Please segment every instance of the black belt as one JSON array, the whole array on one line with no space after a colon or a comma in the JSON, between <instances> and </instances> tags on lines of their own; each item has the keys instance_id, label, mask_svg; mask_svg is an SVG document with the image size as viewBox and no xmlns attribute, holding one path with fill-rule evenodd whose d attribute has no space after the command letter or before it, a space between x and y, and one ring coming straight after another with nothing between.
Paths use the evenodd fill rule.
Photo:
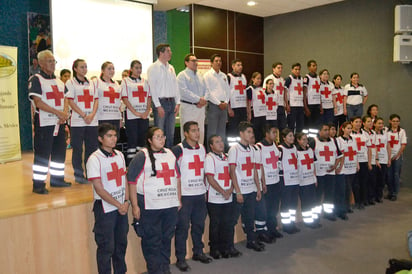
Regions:
<instances>
[{"instance_id":1,"label":"black belt","mask_svg":"<svg viewBox=\"0 0 412 274\"><path fill-rule=\"evenodd\" d=\"M180 102L187 104L193 105L197 105L199 103L194 103L183 100L180 100Z\"/></svg>"},{"instance_id":2,"label":"black belt","mask_svg":"<svg viewBox=\"0 0 412 274\"><path fill-rule=\"evenodd\" d=\"M163 98L159 98L159 100L169 101L173 101L172 100L174 101L175 98L173 97L161 97Z\"/></svg>"}]
</instances>

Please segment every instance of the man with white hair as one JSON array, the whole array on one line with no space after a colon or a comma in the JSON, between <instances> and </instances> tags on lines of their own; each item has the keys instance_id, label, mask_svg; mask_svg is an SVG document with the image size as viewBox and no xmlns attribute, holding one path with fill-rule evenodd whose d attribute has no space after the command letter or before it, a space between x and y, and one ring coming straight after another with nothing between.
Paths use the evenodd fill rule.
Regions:
<instances>
[{"instance_id":1,"label":"man with white hair","mask_svg":"<svg viewBox=\"0 0 412 274\"><path fill-rule=\"evenodd\" d=\"M50 187L70 187L71 183L64 182L64 165L66 150L64 123L68 118L68 114L64 112L64 83L54 75L55 67L56 62L52 52L47 49L38 53L38 59L40 67L40 72L32 76L29 80L29 99L32 103L35 109L34 122L34 151L33 174L33 192L39 194L49 194L45 186L45 182L48 172L50 172Z\"/></svg>"}]
</instances>

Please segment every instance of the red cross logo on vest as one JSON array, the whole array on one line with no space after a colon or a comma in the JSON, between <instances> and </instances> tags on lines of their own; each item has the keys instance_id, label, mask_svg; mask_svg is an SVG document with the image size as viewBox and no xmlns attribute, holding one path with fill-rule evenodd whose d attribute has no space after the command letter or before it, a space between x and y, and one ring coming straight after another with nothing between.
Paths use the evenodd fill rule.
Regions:
<instances>
[{"instance_id":1,"label":"red cross logo on vest","mask_svg":"<svg viewBox=\"0 0 412 274\"><path fill-rule=\"evenodd\" d=\"M116 180L116 186L119 187L122 185L122 176L126 174L125 170L123 168L119 169L117 163L115 162L113 163L111 163L112 171L108 173L107 172L107 176L108 180Z\"/></svg>"},{"instance_id":2,"label":"red cross logo on vest","mask_svg":"<svg viewBox=\"0 0 412 274\"><path fill-rule=\"evenodd\" d=\"M57 85L52 85L51 87L53 91L52 92L48 92L46 93L46 97L49 101L49 99L54 99L55 101L55 106L61 106L62 102L63 97L64 99L64 93L59 91Z\"/></svg>"},{"instance_id":3,"label":"red cross logo on vest","mask_svg":"<svg viewBox=\"0 0 412 274\"><path fill-rule=\"evenodd\" d=\"M385 146L383 142L382 144L380 139L379 142L378 146L377 144L376 147L378 152L381 152L379 151L385 147L383 146Z\"/></svg>"},{"instance_id":4,"label":"red cross logo on vest","mask_svg":"<svg viewBox=\"0 0 412 274\"><path fill-rule=\"evenodd\" d=\"M83 89L84 95L79 95L78 98L78 102L84 102L85 106L87 109L91 108L91 103L93 100L94 99L93 96L90 95L90 93L89 89Z\"/></svg>"},{"instance_id":5,"label":"red cross logo on vest","mask_svg":"<svg viewBox=\"0 0 412 274\"><path fill-rule=\"evenodd\" d=\"M204 168L204 162L200 160L200 156L198 155L194 155L194 162L189 162L188 166L190 170L195 170L195 176L200 176L201 174L201 169Z\"/></svg>"},{"instance_id":6,"label":"red cross logo on vest","mask_svg":"<svg viewBox=\"0 0 412 274\"><path fill-rule=\"evenodd\" d=\"M279 158L280 157L276 156L274 151L271 151L270 154L270 158L267 158L266 160L266 164L272 164L272 168L275 169L277 169L277 165Z\"/></svg>"},{"instance_id":7,"label":"red cross logo on vest","mask_svg":"<svg viewBox=\"0 0 412 274\"><path fill-rule=\"evenodd\" d=\"M304 155L305 159L303 160L301 160L301 164L303 165L307 165L307 169L310 170L312 162L313 164L314 162L314 160L310 158L308 154L306 154Z\"/></svg>"},{"instance_id":8,"label":"red cross logo on vest","mask_svg":"<svg viewBox=\"0 0 412 274\"><path fill-rule=\"evenodd\" d=\"M393 135L391 135L390 141L388 142L390 145L392 149L396 143L397 145L399 142L399 140L395 140L395 136Z\"/></svg>"},{"instance_id":9,"label":"red cross logo on vest","mask_svg":"<svg viewBox=\"0 0 412 274\"><path fill-rule=\"evenodd\" d=\"M329 98L329 96L331 93L331 91L327 88L329 87L325 87L323 91L320 93L326 97L324 98Z\"/></svg>"},{"instance_id":10,"label":"red cross logo on vest","mask_svg":"<svg viewBox=\"0 0 412 274\"><path fill-rule=\"evenodd\" d=\"M115 99L118 99L120 97L120 93L116 93L113 87L109 87L109 91L104 91L104 97L106 97L110 98L109 102L112 104L116 103L115 102Z\"/></svg>"},{"instance_id":11,"label":"red cross logo on vest","mask_svg":"<svg viewBox=\"0 0 412 274\"><path fill-rule=\"evenodd\" d=\"M283 95L283 92L284 88L282 82L279 82L279 84L276 88L276 90L278 90L280 95Z\"/></svg>"},{"instance_id":12,"label":"red cross logo on vest","mask_svg":"<svg viewBox=\"0 0 412 274\"><path fill-rule=\"evenodd\" d=\"M349 160L352 161L354 160L354 156L356 155L356 151L353 150L352 146L350 146L349 145L348 150L347 152L344 152L344 156L347 157L349 157Z\"/></svg>"},{"instance_id":13,"label":"red cross logo on vest","mask_svg":"<svg viewBox=\"0 0 412 274\"><path fill-rule=\"evenodd\" d=\"M292 158L288 160L288 163L292 165L293 164L296 170L297 168L297 158L295 154L293 152L291 155Z\"/></svg>"},{"instance_id":14,"label":"red cross logo on vest","mask_svg":"<svg viewBox=\"0 0 412 274\"><path fill-rule=\"evenodd\" d=\"M328 162L330 161L330 157L334 156L333 155L333 151L330 150L328 146L325 146L324 149L324 151L320 151L319 154L321 156L325 157L325 161Z\"/></svg>"},{"instance_id":15,"label":"red cross logo on vest","mask_svg":"<svg viewBox=\"0 0 412 274\"><path fill-rule=\"evenodd\" d=\"M274 97L269 97L267 102L266 103L267 106L269 110L273 110L273 107L277 105L273 98Z\"/></svg>"},{"instance_id":16,"label":"red cross logo on vest","mask_svg":"<svg viewBox=\"0 0 412 274\"><path fill-rule=\"evenodd\" d=\"M342 94L338 92L336 95L336 102L339 102L339 104L343 104L343 102L344 96L340 95Z\"/></svg>"},{"instance_id":17,"label":"red cross logo on vest","mask_svg":"<svg viewBox=\"0 0 412 274\"><path fill-rule=\"evenodd\" d=\"M241 80L239 80L238 83L239 84L234 86L235 90L238 90L241 95L245 94L244 93L244 89L246 88L245 84L244 86Z\"/></svg>"},{"instance_id":18,"label":"red cross logo on vest","mask_svg":"<svg viewBox=\"0 0 412 274\"><path fill-rule=\"evenodd\" d=\"M262 104L265 104L265 95L263 91L264 90L260 90L258 95L257 98L259 100L261 100Z\"/></svg>"},{"instance_id":19,"label":"red cross logo on vest","mask_svg":"<svg viewBox=\"0 0 412 274\"><path fill-rule=\"evenodd\" d=\"M315 84L311 86L313 87L312 88L316 90L316 93L319 93L320 86L317 80L315 80Z\"/></svg>"},{"instance_id":20,"label":"red cross logo on vest","mask_svg":"<svg viewBox=\"0 0 412 274\"><path fill-rule=\"evenodd\" d=\"M252 176L252 171L254 167L254 165L251 161L251 157L247 156L249 157L246 157L246 163L241 165L241 170L246 170L246 176Z\"/></svg>"},{"instance_id":21,"label":"red cross logo on vest","mask_svg":"<svg viewBox=\"0 0 412 274\"><path fill-rule=\"evenodd\" d=\"M363 145L364 146L365 146L365 142L362 142L360 137L357 137L355 138L357 143L357 147L358 151L360 151Z\"/></svg>"},{"instance_id":22,"label":"red cross logo on vest","mask_svg":"<svg viewBox=\"0 0 412 274\"><path fill-rule=\"evenodd\" d=\"M230 177L229 172L229 168L230 167L226 166L225 165L223 173L219 173L218 175L218 179L220 180L224 180L224 187L228 187L229 185Z\"/></svg>"},{"instance_id":23,"label":"red cross logo on vest","mask_svg":"<svg viewBox=\"0 0 412 274\"><path fill-rule=\"evenodd\" d=\"M140 86L140 85L136 88L139 90L135 91L132 91L132 96L134 97L138 97L139 99L139 103L144 103L145 101L145 97L147 96L147 92L145 91L144 90L143 86Z\"/></svg>"},{"instance_id":24,"label":"red cross logo on vest","mask_svg":"<svg viewBox=\"0 0 412 274\"><path fill-rule=\"evenodd\" d=\"M303 88L299 82L294 88L294 90L298 92L299 95L302 95Z\"/></svg>"},{"instance_id":25,"label":"red cross logo on vest","mask_svg":"<svg viewBox=\"0 0 412 274\"><path fill-rule=\"evenodd\" d=\"M164 180L164 186L171 185L171 179L169 179L175 175L175 170L173 169L169 169L169 167L168 163L161 163L162 167L162 170L158 170L156 176L158 178L163 178Z\"/></svg>"}]
</instances>

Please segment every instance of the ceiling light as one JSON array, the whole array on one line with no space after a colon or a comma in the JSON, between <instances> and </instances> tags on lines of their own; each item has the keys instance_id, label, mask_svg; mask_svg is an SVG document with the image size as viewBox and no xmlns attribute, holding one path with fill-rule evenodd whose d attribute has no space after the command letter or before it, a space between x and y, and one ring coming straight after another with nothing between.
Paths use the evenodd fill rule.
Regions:
<instances>
[{"instance_id":1,"label":"ceiling light","mask_svg":"<svg viewBox=\"0 0 412 274\"><path fill-rule=\"evenodd\" d=\"M247 4L249 6L255 6L257 3L254 1L248 1Z\"/></svg>"}]
</instances>

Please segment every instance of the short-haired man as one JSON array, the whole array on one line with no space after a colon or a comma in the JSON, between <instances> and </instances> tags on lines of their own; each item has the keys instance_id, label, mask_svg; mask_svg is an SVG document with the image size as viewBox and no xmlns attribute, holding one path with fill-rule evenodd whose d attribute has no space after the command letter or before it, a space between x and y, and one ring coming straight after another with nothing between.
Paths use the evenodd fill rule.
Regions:
<instances>
[{"instance_id":1,"label":"short-haired man","mask_svg":"<svg viewBox=\"0 0 412 274\"><path fill-rule=\"evenodd\" d=\"M117 142L117 130L112 124L104 123L98 127L98 139L100 146L89 158L86 165L88 177L93 185L93 189L94 203L93 210L95 218L94 230L97 247L97 264L99 273L112 273L112 264L114 273L126 273L127 269L125 259L127 245L128 221L128 214L129 202L127 199L128 195L128 184L126 184L126 171L125 160L122 152L114 149Z\"/></svg>"},{"instance_id":2,"label":"short-haired man","mask_svg":"<svg viewBox=\"0 0 412 274\"><path fill-rule=\"evenodd\" d=\"M172 54L169 44L159 44L156 48L156 53L159 59L149 66L147 73L148 80L150 87L154 108L153 106L154 121L155 125L163 130L166 136L166 147L173 147L175 126L175 118L179 111L180 101L180 97L174 67L169 62L171 58Z\"/></svg>"},{"instance_id":3,"label":"short-haired man","mask_svg":"<svg viewBox=\"0 0 412 274\"><path fill-rule=\"evenodd\" d=\"M204 230L205 219L207 212L205 196L206 191L206 187L204 179L204 163L206 155L206 151L203 145L198 143L200 135L197 122L193 121L188 121L183 126L185 139L180 143L172 148L172 150L176 157L179 168L181 172L181 200L182 206L178 213L178 218L176 226L175 239L175 250L177 259L176 266L183 272L188 271L190 268L185 259L186 255L186 244L189 228L191 229L191 233L193 244L193 260L199 261L203 263L209 263L213 260L205 255L203 251L204 245L202 241L202 237Z\"/></svg>"},{"instance_id":4,"label":"short-haired man","mask_svg":"<svg viewBox=\"0 0 412 274\"><path fill-rule=\"evenodd\" d=\"M55 67L56 62L52 52L47 50L38 53L38 59L41 70L40 73L33 75L29 80L29 98L35 110L34 121L34 159L32 168L33 170L33 192L39 194L49 194L45 186L45 182L48 172L50 172L50 187L70 187L71 183L64 182L64 174L66 150L65 133L64 125L69 116L64 110L64 83L54 75Z\"/></svg>"},{"instance_id":5,"label":"short-haired man","mask_svg":"<svg viewBox=\"0 0 412 274\"><path fill-rule=\"evenodd\" d=\"M304 103L303 84L303 80L300 75L301 67L300 63L296 63L292 65L291 75L290 73L289 77L285 79L285 86L289 100L288 118L288 126L292 131L297 132L302 132L304 125Z\"/></svg>"},{"instance_id":6,"label":"short-haired man","mask_svg":"<svg viewBox=\"0 0 412 274\"><path fill-rule=\"evenodd\" d=\"M207 72L205 73L204 78L207 89L207 93L206 97L209 103L208 106L207 118L208 122L207 134L208 138L213 135L217 135L221 136L225 143L226 140L226 132L227 112L228 104L230 96L230 91L228 83L226 74L220 70L222 65L222 57L218 54L213 54L210 59L212 68Z\"/></svg>"},{"instance_id":7,"label":"short-haired man","mask_svg":"<svg viewBox=\"0 0 412 274\"><path fill-rule=\"evenodd\" d=\"M321 101L320 86L320 79L316 72L317 72L317 64L315 60L308 60L307 65L309 72L304 78L303 82L304 102L304 107L306 118L305 123L305 127L309 128L313 128L315 129L319 127L320 121L320 117L323 112Z\"/></svg>"},{"instance_id":8,"label":"short-haired man","mask_svg":"<svg viewBox=\"0 0 412 274\"><path fill-rule=\"evenodd\" d=\"M204 125L205 119L205 109L207 102L205 98L206 92L206 86L202 76L197 73L197 69L198 61L195 55L190 53L185 56L184 62L187 69L180 72L177 77L178 86L181 100L180 115L180 124L183 125L189 121L195 121L198 123L200 132L199 143L204 145L204 133L205 129ZM183 126L181 126L181 140L185 139Z\"/></svg>"}]
</instances>

